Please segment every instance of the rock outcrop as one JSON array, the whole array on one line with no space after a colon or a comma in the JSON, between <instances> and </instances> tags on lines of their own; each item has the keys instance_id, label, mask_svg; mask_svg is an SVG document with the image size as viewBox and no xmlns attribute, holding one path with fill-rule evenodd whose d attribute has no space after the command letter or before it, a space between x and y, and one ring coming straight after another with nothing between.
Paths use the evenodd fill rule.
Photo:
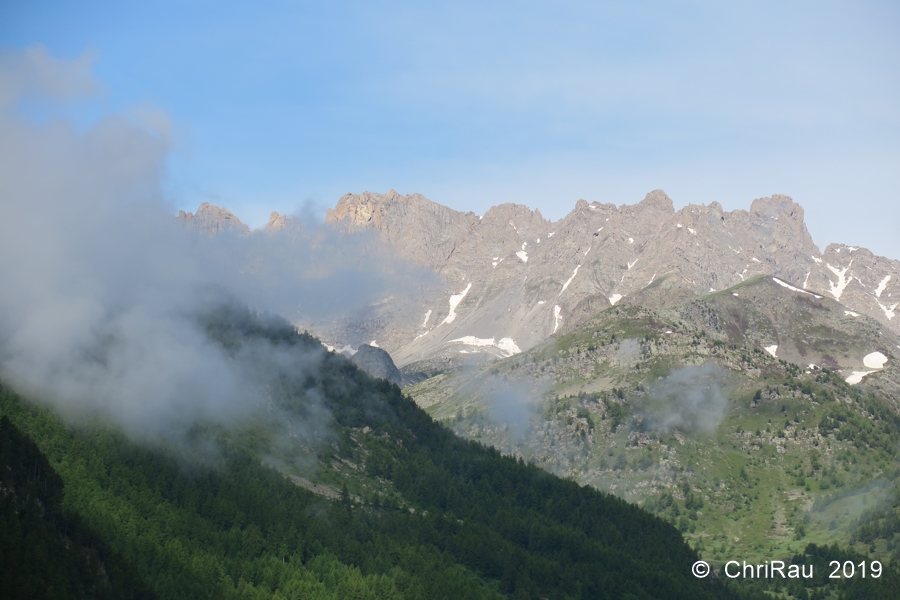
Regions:
<instances>
[{"instance_id":1,"label":"rock outcrop","mask_svg":"<svg viewBox=\"0 0 900 600\"><path fill-rule=\"evenodd\" d=\"M367 344L363 344L358 349L350 358L351 361L364 371L373 377L384 379L397 385L401 384L401 374L394 363L389 353L381 348L372 346Z\"/></svg>"},{"instance_id":2,"label":"rock outcrop","mask_svg":"<svg viewBox=\"0 0 900 600\"><path fill-rule=\"evenodd\" d=\"M177 218L182 222L191 226L210 237L226 231L232 230L242 235L246 235L250 233L249 227L243 223L230 210L203 202L195 213L180 211Z\"/></svg>"}]
</instances>

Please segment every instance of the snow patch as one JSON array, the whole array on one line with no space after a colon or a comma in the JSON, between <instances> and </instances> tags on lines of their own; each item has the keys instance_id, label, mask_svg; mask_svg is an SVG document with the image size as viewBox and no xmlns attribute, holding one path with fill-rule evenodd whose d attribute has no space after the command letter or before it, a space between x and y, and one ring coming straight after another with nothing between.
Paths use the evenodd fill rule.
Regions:
<instances>
[{"instance_id":1,"label":"snow patch","mask_svg":"<svg viewBox=\"0 0 900 600\"><path fill-rule=\"evenodd\" d=\"M774 357L777 358L777 351L778 345L776 344L777 345L772 345L765 347L764 346L764 350Z\"/></svg>"},{"instance_id":2,"label":"snow patch","mask_svg":"<svg viewBox=\"0 0 900 600\"><path fill-rule=\"evenodd\" d=\"M629 270L638 262L639 258L631 262L628 262L627 265L628 270Z\"/></svg>"},{"instance_id":3,"label":"snow patch","mask_svg":"<svg viewBox=\"0 0 900 600\"><path fill-rule=\"evenodd\" d=\"M715 292L716 291L715 289L711 287L709 291L711 293Z\"/></svg>"},{"instance_id":4,"label":"snow patch","mask_svg":"<svg viewBox=\"0 0 900 600\"><path fill-rule=\"evenodd\" d=\"M492 261L492 267L495 268L498 264L498 262L494 261Z\"/></svg>"},{"instance_id":5,"label":"snow patch","mask_svg":"<svg viewBox=\"0 0 900 600\"><path fill-rule=\"evenodd\" d=\"M586 256L590 251L592 247L591 245L585 252L583 256Z\"/></svg>"},{"instance_id":6,"label":"snow patch","mask_svg":"<svg viewBox=\"0 0 900 600\"><path fill-rule=\"evenodd\" d=\"M837 283L833 283L829 281L830 292L836 300L839 300L844 290L852 279L852 277L847 279L846 275L851 266L853 261L851 259L850 264L842 269L837 269L826 262L826 266L838 279Z\"/></svg>"},{"instance_id":7,"label":"snow patch","mask_svg":"<svg viewBox=\"0 0 900 600\"><path fill-rule=\"evenodd\" d=\"M855 371L849 376L845 380L848 384L853 385L859 384L866 375L873 373L877 371Z\"/></svg>"},{"instance_id":8,"label":"snow patch","mask_svg":"<svg viewBox=\"0 0 900 600\"><path fill-rule=\"evenodd\" d=\"M873 370L867 371L855 371L849 376L845 380L848 384L853 385L859 384L864 377L881 369L882 369L887 361L887 357L880 352L875 351L869 354L864 357L863 362L864 366Z\"/></svg>"},{"instance_id":9,"label":"snow patch","mask_svg":"<svg viewBox=\"0 0 900 600\"><path fill-rule=\"evenodd\" d=\"M538 305L541 305L546 303L547 302L542 300L537 302Z\"/></svg>"},{"instance_id":10,"label":"snow patch","mask_svg":"<svg viewBox=\"0 0 900 600\"><path fill-rule=\"evenodd\" d=\"M574 270L572 275L564 284L561 291L559 292L558 296L560 296L567 288L576 275L581 265L578 265Z\"/></svg>"},{"instance_id":11,"label":"snow patch","mask_svg":"<svg viewBox=\"0 0 900 600\"><path fill-rule=\"evenodd\" d=\"M887 285L891 278L891 275L887 275L879 284L875 291L876 298L880 298L885 289L886 289Z\"/></svg>"},{"instance_id":12,"label":"snow patch","mask_svg":"<svg viewBox=\"0 0 900 600\"><path fill-rule=\"evenodd\" d=\"M678 223L676 226L677 228L681 228L683 227L682 224Z\"/></svg>"},{"instance_id":13,"label":"snow patch","mask_svg":"<svg viewBox=\"0 0 900 600\"><path fill-rule=\"evenodd\" d=\"M655 281L656 274L655 272L651 278L651 279L647 285L649 285L653 283L653 281Z\"/></svg>"},{"instance_id":14,"label":"snow patch","mask_svg":"<svg viewBox=\"0 0 900 600\"><path fill-rule=\"evenodd\" d=\"M517 345L512 338L502 338L498 341L497 346L500 350L506 352L509 357L515 354L521 353L520 349Z\"/></svg>"},{"instance_id":15,"label":"snow patch","mask_svg":"<svg viewBox=\"0 0 900 600\"><path fill-rule=\"evenodd\" d=\"M448 316L443 320L441 324L450 323L454 321L457 315L455 311L458 306L470 290L472 286L471 281L460 294L451 295L449 301L450 310Z\"/></svg>"},{"instance_id":16,"label":"snow patch","mask_svg":"<svg viewBox=\"0 0 900 600\"><path fill-rule=\"evenodd\" d=\"M458 342L467 345L479 347L496 346L494 338L489 338L485 339L481 338L477 338L473 336L464 336L450 341L453 342Z\"/></svg>"},{"instance_id":17,"label":"snow patch","mask_svg":"<svg viewBox=\"0 0 900 600\"><path fill-rule=\"evenodd\" d=\"M525 248L527 245L527 241L522 243L521 250L525 250Z\"/></svg>"},{"instance_id":18,"label":"snow patch","mask_svg":"<svg viewBox=\"0 0 900 600\"><path fill-rule=\"evenodd\" d=\"M809 271L806 276L804 280L803 287L805 289L807 289L807 285L809 277L811 273L811 271Z\"/></svg>"},{"instance_id":19,"label":"snow patch","mask_svg":"<svg viewBox=\"0 0 900 600\"><path fill-rule=\"evenodd\" d=\"M432 309L430 309L426 312L422 326L423 328L428 326L427 325L428 321L432 313Z\"/></svg>"},{"instance_id":20,"label":"snow patch","mask_svg":"<svg viewBox=\"0 0 900 600\"><path fill-rule=\"evenodd\" d=\"M613 294L613 295L609 297L609 302L610 300L611 305L615 305L617 302L621 300L623 296L619 294Z\"/></svg>"},{"instance_id":21,"label":"snow patch","mask_svg":"<svg viewBox=\"0 0 900 600\"><path fill-rule=\"evenodd\" d=\"M553 332L554 334L557 330L559 325L561 309L559 305L555 305L554 308L554 320L555 320Z\"/></svg>"},{"instance_id":22,"label":"snow patch","mask_svg":"<svg viewBox=\"0 0 900 600\"><path fill-rule=\"evenodd\" d=\"M887 361L887 357L880 352L875 351L869 354L864 357L863 362L864 366L871 369L882 369Z\"/></svg>"},{"instance_id":23,"label":"snow patch","mask_svg":"<svg viewBox=\"0 0 900 600\"><path fill-rule=\"evenodd\" d=\"M634 241L632 237L629 237L628 239L628 243L631 244L633 244Z\"/></svg>"},{"instance_id":24,"label":"snow patch","mask_svg":"<svg viewBox=\"0 0 900 600\"><path fill-rule=\"evenodd\" d=\"M522 251L521 250L516 252L516 256L525 263L527 263L528 259L527 253L524 251Z\"/></svg>"},{"instance_id":25,"label":"snow patch","mask_svg":"<svg viewBox=\"0 0 900 600\"><path fill-rule=\"evenodd\" d=\"M556 233L554 232L549 232L547 237L549 238L547 239L552 238L552 236Z\"/></svg>"},{"instance_id":26,"label":"snow patch","mask_svg":"<svg viewBox=\"0 0 900 600\"><path fill-rule=\"evenodd\" d=\"M761 263L761 261L754 257L751 257L751 260L758 263Z\"/></svg>"},{"instance_id":27,"label":"snow patch","mask_svg":"<svg viewBox=\"0 0 900 600\"><path fill-rule=\"evenodd\" d=\"M822 262L822 260L821 259L814 256L811 256L811 257L817 264L821 264Z\"/></svg>"},{"instance_id":28,"label":"snow patch","mask_svg":"<svg viewBox=\"0 0 900 600\"><path fill-rule=\"evenodd\" d=\"M497 342L492 338L484 339L471 336L464 336L450 341L456 342L471 346L480 347L496 347L506 354L507 357L522 352L512 338L502 338Z\"/></svg>"},{"instance_id":29,"label":"snow patch","mask_svg":"<svg viewBox=\"0 0 900 600\"><path fill-rule=\"evenodd\" d=\"M822 296L800 289L779 279L776 277L772 277L773 281L780 285L793 291L799 292L805 294L810 295L818 299L822 299Z\"/></svg>"},{"instance_id":30,"label":"snow patch","mask_svg":"<svg viewBox=\"0 0 900 600\"><path fill-rule=\"evenodd\" d=\"M892 320L895 315L895 310L900 303L894 303L889 309L886 305L882 305L879 301L875 300L883 311L888 319L888 320Z\"/></svg>"},{"instance_id":31,"label":"snow patch","mask_svg":"<svg viewBox=\"0 0 900 600\"><path fill-rule=\"evenodd\" d=\"M697 234L696 230L692 229L693 228L688 228L688 231L693 235L697 235Z\"/></svg>"},{"instance_id":32,"label":"snow patch","mask_svg":"<svg viewBox=\"0 0 900 600\"><path fill-rule=\"evenodd\" d=\"M373 339L369 344L372 347L379 348L378 344L377 344L376 340Z\"/></svg>"},{"instance_id":33,"label":"snow patch","mask_svg":"<svg viewBox=\"0 0 900 600\"><path fill-rule=\"evenodd\" d=\"M845 315L849 315L854 317L858 317L859 315L860 314L853 311L847 310L845 310L844 313Z\"/></svg>"},{"instance_id":34,"label":"snow patch","mask_svg":"<svg viewBox=\"0 0 900 600\"><path fill-rule=\"evenodd\" d=\"M737 297L740 295L736 292L732 292L732 294L733 296Z\"/></svg>"}]
</instances>

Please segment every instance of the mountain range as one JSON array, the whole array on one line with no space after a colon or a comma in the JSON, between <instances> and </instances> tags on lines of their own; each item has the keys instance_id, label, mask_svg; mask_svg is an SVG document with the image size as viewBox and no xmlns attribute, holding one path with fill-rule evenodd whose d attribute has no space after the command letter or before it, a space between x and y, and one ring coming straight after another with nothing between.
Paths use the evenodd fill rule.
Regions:
<instances>
[{"instance_id":1,"label":"mountain range","mask_svg":"<svg viewBox=\"0 0 900 600\"><path fill-rule=\"evenodd\" d=\"M374 235L404 260L433 272L444 285L396 293L357 317L313 329L331 348L348 353L374 346L387 350L399 366L407 395L455 432L533 462L544 469L641 504L678 526L705 558L723 561L736 552L757 558L795 553L805 542L855 544L856 550L890 558L897 541L892 533L862 534L867 522L900 523L900 505L893 490L900 477L895 445L900 436L900 375L899 262L850 245L829 244L822 253L807 231L802 207L783 195L753 200L749 210L724 211L720 205L688 205L677 211L664 191L652 191L638 204L619 206L578 201L572 213L554 223L524 206L504 203L480 215L455 211L420 196L389 193L346 194L327 215L326 223L343 233ZM302 235L308 235L295 220L274 213L266 230L293 225ZM204 223L216 208L200 207Z\"/></svg>"},{"instance_id":2,"label":"mountain range","mask_svg":"<svg viewBox=\"0 0 900 600\"><path fill-rule=\"evenodd\" d=\"M453 210L417 194L403 195L391 190L386 193L346 194L327 212L326 223L345 232L371 231L401 258L433 271L443 283L400 299L402 290L353 319L311 327L330 347L341 348L373 342L388 352L410 381L462 364L475 364L525 351L556 333L570 331L595 313L619 304L635 304L650 308L663 308L719 291L761 275L772 275L785 284L840 303L850 315L864 315L880 323L885 330L900 334L900 261L874 255L864 248L831 243L821 252L806 228L803 208L783 194L754 200L748 210L724 211L720 204L688 205L676 212L672 200L661 190L652 191L638 204L617 206L579 200L569 214L555 223L523 205L503 204L491 208L483 215ZM204 203L195 214L183 213L178 217L209 235L231 228L249 235L249 229L227 210ZM305 234L298 220L273 213L263 232L275 232L287 226Z\"/></svg>"},{"instance_id":3,"label":"mountain range","mask_svg":"<svg viewBox=\"0 0 900 600\"><path fill-rule=\"evenodd\" d=\"M771 594L807 598L897 598L900 539L900 374L896 323L897 263L849 246L831 245L821 254L805 229L802 209L783 195L754 201L749 212L690 205L677 212L664 192L653 192L637 205L617 207L579 201L571 214L555 223L518 204L501 205L480 216L450 210L424 198L393 193L344 196L319 228L274 212L264 229L252 231L228 210L208 204L178 217L194 242L219 235L212 246L230 257L229 243L310 252L310 281L345 260L412 273L372 305L336 320L297 317L293 322L248 306L215 287L179 322L241 378L234 412L204 411L129 427L116 412L61 407L43 388L19 384L11 367L0 383L0 585L16 597L229 598L764 598ZM802 580L731 580L722 576L725 560L814 565L816 575ZM878 567L880 577L828 579L832 562ZM238 266L293 277L258 253ZM203 403L195 388L184 388L184 408ZM712 575L697 578L698 559L712 563ZM137 391L120 382L112 401ZM102 364L105 355L94 353L89 367ZM279 234L305 243L281 244Z\"/></svg>"}]
</instances>

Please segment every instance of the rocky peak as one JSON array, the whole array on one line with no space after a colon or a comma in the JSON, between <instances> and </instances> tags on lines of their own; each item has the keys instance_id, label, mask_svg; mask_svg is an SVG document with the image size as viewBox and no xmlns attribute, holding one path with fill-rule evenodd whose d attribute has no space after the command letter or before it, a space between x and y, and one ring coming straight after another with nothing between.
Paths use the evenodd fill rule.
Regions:
<instances>
[{"instance_id":1,"label":"rocky peak","mask_svg":"<svg viewBox=\"0 0 900 600\"><path fill-rule=\"evenodd\" d=\"M369 192L361 194L347 194L340 199L335 208L327 212L325 221L345 231L368 229L375 230L383 240L400 250L401 256L416 263L438 270L444 267L454 252L457 244L479 220L472 212L465 213L453 210L416 194L403 196L391 189L385 195Z\"/></svg>"},{"instance_id":2,"label":"rocky peak","mask_svg":"<svg viewBox=\"0 0 900 600\"><path fill-rule=\"evenodd\" d=\"M289 232L302 234L307 233L305 229L296 217L292 217L276 212L271 212L269 221L263 229L263 233L271 234L279 232Z\"/></svg>"},{"instance_id":3,"label":"rocky peak","mask_svg":"<svg viewBox=\"0 0 900 600\"><path fill-rule=\"evenodd\" d=\"M233 230L245 236L250 233L249 227L243 223L230 211L226 208L217 206L204 201L197 210L196 214L179 210L178 220L193 227L199 231L211 237L224 231Z\"/></svg>"},{"instance_id":4,"label":"rocky peak","mask_svg":"<svg viewBox=\"0 0 900 600\"><path fill-rule=\"evenodd\" d=\"M750 213L764 218L777 219L781 217L786 217L798 222L804 222L804 212L802 207L796 203L789 196L778 194L769 197L754 199L751 204Z\"/></svg>"},{"instance_id":5,"label":"rocky peak","mask_svg":"<svg viewBox=\"0 0 900 600\"><path fill-rule=\"evenodd\" d=\"M642 209L652 209L655 211L660 211L671 215L675 213L673 202L662 189L657 189L648 193L643 200L636 205Z\"/></svg>"},{"instance_id":6,"label":"rocky peak","mask_svg":"<svg viewBox=\"0 0 900 600\"><path fill-rule=\"evenodd\" d=\"M270 232L279 231L285 228L286 216L278 213L274 211L270 214L270 218L267 224L264 228L264 231L272 231Z\"/></svg>"}]
</instances>

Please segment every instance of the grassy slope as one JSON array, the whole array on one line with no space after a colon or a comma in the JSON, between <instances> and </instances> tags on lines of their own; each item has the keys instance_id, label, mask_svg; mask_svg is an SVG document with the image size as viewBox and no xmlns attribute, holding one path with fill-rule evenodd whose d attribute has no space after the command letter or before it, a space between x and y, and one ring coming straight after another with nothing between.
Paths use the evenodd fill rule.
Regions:
<instances>
[{"instance_id":1,"label":"grassy slope","mask_svg":"<svg viewBox=\"0 0 900 600\"><path fill-rule=\"evenodd\" d=\"M432 414L463 435L520 455L552 471L640 503L678 525L703 556L716 562L738 555L749 560L791 555L809 543L856 542L856 550L883 558L891 555L898 540L891 535L874 541L854 536L854 522L863 512L893 499L891 482L898 476L897 442L900 426L890 398L868 396L825 368L802 369L759 349L775 340L785 349L804 352L810 363L865 355L879 339L870 325L835 319L833 313L802 296L785 299L782 290L769 281L758 279L675 310L651 311L636 307L609 309L572 333L551 340L525 353L495 364L464 382L447 373L406 390ZM721 385L729 401L720 425L713 431L647 430L640 408L654 395L654 384L679 366L719 364L727 375ZM499 421L491 407L491 393L506 385L516 386L517 393L535 395L535 414L527 434Z\"/></svg>"}]
</instances>

